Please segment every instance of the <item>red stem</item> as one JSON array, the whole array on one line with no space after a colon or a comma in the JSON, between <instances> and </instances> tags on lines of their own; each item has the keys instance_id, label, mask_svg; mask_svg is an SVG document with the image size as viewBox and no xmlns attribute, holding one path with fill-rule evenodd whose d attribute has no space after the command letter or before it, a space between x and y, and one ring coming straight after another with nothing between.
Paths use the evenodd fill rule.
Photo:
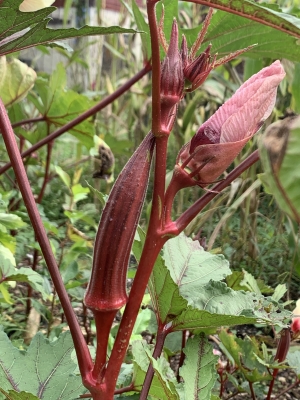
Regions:
<instances>
[{"instance_id":1,"label":"red stem","mask_svg":"<svg viewBox=\"0 0 300 400\"><path fill-rule=\"evenodd\" d=\"M188 331L187 330L183 330L182 333L182 337L181 352L180 357L177 374L177 381L180 382L180 378L179 371L183 364L185 359L185 353L183 351L186 345L188 335Z\"/></svg>"},{"instance_id":2,"label":"red stem","mask_svg":"<svg viewBox=\"0 0 300 400\"><path fill-rule=\"evenodd\" d=\"M104 108L115 100L121 95L130 89L130 87L138 81L151 70L151 64L147 63L144 68L113 93L102 100L97 104L76 118L71 121L40 141L35 144L21 154L21 157L24 158L31 154L42 147L46 144L52 141L58 137L83 121L88 118L95 114ZM11 161L0 168L0 175L7 171L12 165Z\"/></svg>"},{"instance_id":3,"label":"red stem","mask_svg":"<svg viewBox=\"0 0 300 400\"><path fill-rule=\"evenodd\" d=\"M0 99L0 127L10 160L12 164L16 178L36 236L39 243L47 265L54 285L60 299L67 321L69 325L77 356L80 370L83 380L89 380L90 375L93 365L91 357L86 343L82 334L81 329L75 315L60 275L59 270L40 216L36 204L17 144L9 119L2 101Z\"/></svg>"},{"instance_id":4,"label":"red stem","mask_svg":"<svg viewBox=\"0 0 300 400\"><path fill-rule=\"evenodd\" d=\"M39 205L42 201L47 184L49 181L49 175L51 159L52 151L54 142L52 141L47 144L47 154L45 170L44 178L42 187L36 201Z\"/></svg>"},{"instance_id":5,"label":"red stem","mask_svg":"<svg viewBox=\"0 0 300 400\"><path fill-rule=\"evenodd\" d=\"M128 301L121 322L108 365L105 376L109 378L109 385L108 392L111 397L106 397L110 400L115 387L122 362L125 356L130 338L134 325L144 294L148 282L152 271L153 266L160 251L167 238L162 238L154 233L149 233L150 226L148 232L143 250L138 269L131 289Z\"/></svg>"},{"instance_id":6,"label":"red stem","mask_svg":"<svg viewBox=\"0 0 300 400\"><path fill-rule=\"evenodd\" d=\"M32 287L28 284L27 296L26 307L26 315L28 316L30 312L31 306L31 300L33 292L33 291ZM37 264L38 260L38 255L39 253L37 249L35 249L34 252L33 257L32 270L36 271Z\"/></svg>"},{"instance_id":7,"label":"red stem","mask_svg":"<svg viewBox=\"0 0 300 400\"><path fill-rule=\"evenodd\" d=\"M273 388L275 381L276 376L274 376L273 375L272 380L270 383L268 393L266 399L266 400L270 400L271 398L272 393L273 389Z\"/></svg>"},{"instance_id":8,"label":"red stem","mask_svg":"<svg viewBox=\"0 0 300 400\"><path fill-rule=\"evenodd\" d=\"M143 385L139 400L147 400L148 395L153 378L154 374L154 369L151 363L152 362L150 362L146 375ZM158 330L157 335L156 342L153 354L153 358L156 359L161 355L163 348L164 342L168 332L164 329L164 325Z\"/></svg>"},{"instance_id":9,"label":"red stem","mask_svg":"<svg viewBox=\"0 0 300 400\"><path fill-rule=\"evenodd\" d=\"M253 400L256 400L255 391L254 393L253 383L249 381L249 385L251 394Z\"/></svg>"},{"instance_id":10,"label":"red stem","mask_svg":"<svg viewBox=\"0 0 300 400\"><path fill-rule=\"evenodd\" d=\"M116 314L116 310L104 311L99 311L93 310L94 317L96 328L97 335L97 339L96 356L94 366L92 373L93 379L100 384L105 372L106 361L107 355L107 345L112 324Z\"/></svg>"},{"instance_id":11,"label":"red stem","mask_svg":"<svg viewBox=\"0 0 300 400\"><path fill-rule=\"evenodd\" d=\"M275 400L279 400L283 394L287 393L292 389L298 385L299 385L300 381L298 378L295 382L281 392L276 396L272 399Z\"/></svg>"},{"instance_id":12,"label":"red stem","mask_svg":"<svg viewBox=\"0 0 300 400\"><path fill-rule=\"evenodd\" d=\"M12 127L15 128L23 125L30 124L43 121L46 119L45 116L40 116L42 117L32 118L25 120L19 121L12 124Z\"/></svg>"}]
</instances>

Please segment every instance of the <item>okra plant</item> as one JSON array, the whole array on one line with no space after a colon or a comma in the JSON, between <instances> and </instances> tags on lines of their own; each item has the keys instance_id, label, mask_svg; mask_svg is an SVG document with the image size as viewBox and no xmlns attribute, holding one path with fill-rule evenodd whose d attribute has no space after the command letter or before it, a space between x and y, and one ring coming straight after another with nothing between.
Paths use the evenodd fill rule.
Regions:
<instances>
[{"instance_id":1,"label":"okra plant","mask_svg":"<svg viewBox=\"0 0 300 400\"><path fill-rule=\"evenodd\" d=\"M187 237L183 232L208 204L261 158L257 149L227 173L226 171L271 115L276 103L277 90L286 74L282 63L277 58L250 77L213 115L200 125L191 139L179 151L170 181L166 184L168 144L176 125L181 105L188 93L199 90L214 69L242 55L259 55L260 38L255 38L245 46L231 51L225 49L222 57L214 52L214 43L207 43L207 36L216 22L220 23L228 11L240 23L249 22L277 34L288 41L300 37L299 19L274 9L244 0L233 3L221 1L188 0L193 3L210 6L200 27L182 30L178 19L177 0L147 0L147 23L137 5L133 3L132 8L145 49L145 67L115 92L54 130L59 123L51 114L51 98L59 87L58 79L50 82L51 93L37 81L39 97L29 94L36 78L34 71L26 74L27 82L22 93L19 85L15 99L27 96L38 112L29 120L10 121L17 113L10 110L9 90L4 91L4 80L0 75L0 128L10 161L0 167L1 175L12 167L36 237L50 274L54 290L60 300L70 333L64 333L50 344L38 333L25 353L13 346L4 332L0 332L0 398L15 399L61 399L90 398L97 400L111 400L115 398L210 400L224 399L226 383L230 380L238 393L244 390L255 400L262 389L261 382L267 382L265 393L267 399L271 399L275 378L286 359L291 340L297 333L296 322L292 333L287 327L292 315L281 300L287 289L280 284L270 296L264 296L252 275L244 271L236 283L240 288L235 290L225 278L233 275L224 256L207 251L195 240ZM64 133L73 129L114 101L150 71L152 82L152 121L149 131L116 179L104 206L95 238L91 271L84 298L84 307L92 313L96 329L95 355L91 353L75 314L59 269L59 262L55 256L37 206L42 200L50 175L50 164L53 142ZM0 51L2 66L0 73L7 79L17 71L4 56L39 44L48 44L60 39L78 36L119 33L135 33L132 29L91 27L52 30L46 27L48 14L54 11L52 7L33 11L18 0L1 0L0 5ZM263 137L260 150L267 175L262 175L262 180L276 198L282 196L279 205L299 224L299 203L293 182L286 182L285 177L289 176L297 140L297 117L291 117L293 123ZM257 323L274 326L277 331L282 331L276 354L271 357L264 345L249 339L242 341L223 327ZM41 292L43 284L34 268L30 273L15 268L12 254L5 244L5 236L0 236L1 249L0 286L12 281L25 281ZM33 194L26 170L26 159L46 144L47 150L44 181L39 195ZM137 320L146 291L151 297L145 310L154 327L151 340L133 340ZM38 140L25 150L25 131L15 138L16 127L46 122L48 130L42 139ZM179 192L192 187L200 188L202 195L177 218L173 210ZM175 374L165 358L167 340L180 340L180 361ZM150 178L153 190L150 216L146 232L139 225ZM78 179L71 184L58 165L56 171L69 186L69 214L84 191L76 199ZM127 269L132 253L138 264L132 286L128 290ZM99 160L107 163L94 177L110 178L113 155ZM224 362L215 354L209 338L214 338L228 361ZM248 384L243 389L232 375L237 370ZM286 54L294 61L300 61L299 49ZM116 317L121 313L121 321L114 336ZM281 44L278 50L289 49L289 44ZM90 129L90 125L81 125L81 130ZM71 360L73 344L76 354ZM110 151L108 145L103 145L106 152ZM62 102L67 100L62 93Z\"/></svg>"}]
</instances>

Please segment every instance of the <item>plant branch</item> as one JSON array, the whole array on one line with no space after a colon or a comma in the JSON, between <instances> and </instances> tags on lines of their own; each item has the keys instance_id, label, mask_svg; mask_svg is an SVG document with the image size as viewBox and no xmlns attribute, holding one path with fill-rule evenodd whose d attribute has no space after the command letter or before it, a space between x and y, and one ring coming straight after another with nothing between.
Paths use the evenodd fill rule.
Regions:
<instances>
[{"instance_id":1,"label":"plant branch","mask_svg":"<svg viewBox=\"0 0 300 400\"><path fill-rule=\"evenodd\" d=\"M97 104L77 117L43 139L32 146L21 154L21 157L24 158L31 154L42 147L46 144L52 141L75 126L87 119L101 110L114 101L120 96L124 93L129 90L130 87L138 81L151 70L151 64L147 63L144 68L135 75L113 93L102 100ZM0 175L6 171L12 166L12 162L9 162L0 168Z\"/></svg>"},{"instance_id":2,"label":"plant branch","mask_svg":"<svg viewBox=\"0 0 300 400\"><path fill-rule=\"evenodd\" d=\"M272 399L274 400L278 400L282 397L281 396L288 392L295 387L299 385L300 381L298 378L295 382L281 392L276 396Z\"/></svg>"},{"instance_id":3,"label":"plant branch","mask_svg":"<svg viewBox=\"0 0 300 400\"><path fill-rule=\"evenodd\" d=\"M259 154L258 150L256 150L232 171L228 174L226 178L217 184L210 190L206 193L180 216L175 223L176 226L179 232L183 231L186 227L198 214L205 206L225 188L230 185L232 181L233 181L252 165L259 160ZM172 228L174 229L174 225Z\"/></svg>"},{"instance_id":4,"label":"plant branch","mask_svg":"<svg viewBox=\"0 0 300 400\"><path fill-rule=\"evenodd\" d=\"M42 187L36 201L39 205L42 201L47 184L49 181L49 175L51 159L53 146L54 142L52 141L47 144L47 153L45 171L44 178Z\"/></svg>"},{"instance_id":5,"label":"plant branch","mask_svg":"<svg viewBox=\"0 0 300 400\"><path fill-rule=\"evenodd\" d=\"M35 123L39 122L44 121L46 120L45 116L40 116L42 117L30 118L32 119L23 120L16 122L12 124L12 128L15 128L23 125Z\"/></svg>"},{"instance_id":6,"label":"plant branch","mask_svg":"<svg viewBox=\"0 0 300 400\"><path fill-rule=\"evenodd\" d=\"M147 400L148 395L153 378L154 374L154 369L152 363L150 362L146 375L140 396L140 400ZM164 343L166 337L168 332L164 329L164 325L158 330L157 335L156 342L152 357L156 360L161 354L163 349Z\"/></svg>"},{"instance_id":7,"label":"plant branch","mask_svg":"<svg viewBox=\"0 0 300 400\"><path fill-rule=\"evenodd\" d=\"M0 99L0 127L7 150L9 156L11 160L15 175L27 209L35 234L39 243L47 265L54 285L59 297L70 328L78 360L79 366L83 379L88 378L93 365L91 357L88 348L73 310L60 275L58 267L39 213L36 204L24 166L10 122L4 106Z\"/></svg>"},{"instance_id":8,"label":"plant branch","mask_svg":"<svg viewBox=\"0 0 300 400\"><path fill-rule=\"evenodd\" d=\"M137 271L130 293L115 341L108 364L105 376L109 377L109 383L107 380L107 385L111 385L109 393L114 390L122 362L126 354L129 341L134 325L144 294L147 285L156 259L162 247L168 238L162 238L152 231L150 225L149 227L139 265Z\"/></svg>"},{"instance_id":9,"label":"plant branch","mask_svg":"<svg viewBox=\"0 0 300 400\"><path fill-rule=\"evenodd\" d=\"M107 356L107 345L110 332L112 325L114 319L116 314L116 310L102 311L93 310L93 313L96 327L97 337L97 341L96 354L94 366L92 373L92 375L95 381L100 384L105 371L106 360Z\"/></svg>"},{"instance_id":10,"label":"plant branch","mask_svg":"<svg viewBox=\"0 0 300 400\"><path fill-rule=\"evenodd\" d=\"M252 399L255 400L256 400L256 398L253 386L253 382L249 382L251 381L247 382L249 383L250 390Z\"/></svg>"},{"instance_id":11,"label":"plant branch","mask_svg":"<svg viewBox=\"0 0 300 400\"><path fill-rule=\"evenodd\" d=\"M179 384L180 382L180 378L179 371L180 369L183 365L185 358L185 354L183 350L185 348L188 336L189 336L189 331L185 330L183 330L182 333L182 337L181 352L180 357L177 374L177 380Z\"/></svg>"}]
</instances>

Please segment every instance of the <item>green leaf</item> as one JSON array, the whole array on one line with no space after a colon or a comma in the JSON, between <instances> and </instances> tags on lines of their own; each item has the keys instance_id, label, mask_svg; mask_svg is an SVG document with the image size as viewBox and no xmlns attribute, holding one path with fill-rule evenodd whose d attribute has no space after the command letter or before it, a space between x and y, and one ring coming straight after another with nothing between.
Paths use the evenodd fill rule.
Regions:
<instances>
[{"instance_id":1,"label":"green leaf","mask_svg":"<svg viewBox=\"0 0 300 400\"><path fill-rule=\"evenodd\" d=\"M251 45L256 44L253 48L245 53L245 57L280 59L283 57L293 61L300 61L300 48L297 38L273 28L245 18L222 11L218 11L214 15L207 33L203 42L203 46L207 47L208 43L212 43L212 53L218 53L218 59L239 49L242 49ZM190 46L195 39L199 28L189 31L185 31ZM295 19L299 25L296 29L300 38L300 20L296 18Z\"/></svg>"},{"instance_id":2,"label":"green leaf","mask_svg":"<svg viewBox=\"0 0 300 400\"><path fill-rule=\"evenodd\" d=\"M39 400L39 398L30 393L24 391L20 392L17 392L13 390L10 390L7 392L0 388L0 393L4 394L6 399L9 400Z\"/></svg>"},{"instance_id":3,"label":"green leaf","mask_svg":"<svg viewBox=\"0 0 300 400\"><path fill-rule=\"evenodd\" d=\"M46 290L44 286L44 278L35 271L30 268L23 267L19 269L15 268L15 260L11 252L6 248L0 244L0 277L1 281L15 281L26 282L30 284L35 290L39 291L42 295L44 300L47 300L49 294Z\"/></svg>"},{"instance_id":4,"label":"green leaf","mask_svg":"<svg viewBox=\"0 0 300 400\"><path fill-rule=\"evenodd\" d=\"M4 225L7 229L18 229L18 228L26 226L26 223L22 221L22 219L18 216L14 214L0 213L0 224Z\"/></svg>"},{"instance_id":5,"label":"green leaf","mask_svg":"<svg viewBox=\"0 0 300 400\"><path fill-rule=\"evenodd\" d=\"M72 279L76 278L77 275L79 271L78 264L76 261L72 261L67 267L67 268L60 272L64 283L65 284L69 283Z\"/></svg>"},{"instance_id":6,"label":"green leaf","mask_svg":"<svg viewBox=\"0 0 300 400\"><path fill-rule=\"evenodd\" d=\"M9 285L5 282L2 282L0 285L0 291L2 295L4 302L5 302L9 304L13 304L13 301L9 293L8 288Z\"/></svg>"},{"instance_id":7,"label":"green leaf","mask_svg":"<svg viewBox=\"0 0 300 400\"><path fill-rule=\"evenodd\" d=\"M155 364L156 373L154 376L149 393L155 399L160 400L179 399L175 389L176 379L173 372L170 367L168 362L162 356ZM132 345L133 361L134 369L133 378L134 388L141 391L149 364L149 360L153 361L151 354L149 345L140 341L135 341Z\"/></svg>"},{"instance_id":8,"label":"green leaf","mask_svg":"<svg viewBox=\"0 0 300 400\"><path fill-rule=\"evenodd\" d=\"M259 349L259 344L253 337L252 339L248 337L241 339L223 329L219 334L219 337L222 343L233 358L235 362L239 367L239 369L244 375L247 380L251 382L257 382L272 379L266 367L261 364L257 359L256 355L263 359L263 356Z\"/></svg>"},{"instance_id":9,"label":"green leaf","mask_svg":"<svg viewBox=\"0 0 300 400\"><path fill-rule=\"evenodd\" d=\"M246 271L245 270L241 271L233 271L232 274L226 277L226 283L231 289L235 290L254 291L251 289L251 285L244 285L244 282L248 281L247 280L247 278L245 281L245 275ZM257 293L268 294L272 294L274 291L274 289L267 285L265 283L262 279L255 279L257 287L257 289L256 287ZM253 276L247 272L247 275L249 275Z\"/></svg>"},{"instance_id":10,"label":"green leaf","mask_svg":"<svg viewBox=\"0 0 300 400\"><path fill-rule=\"evenodd\" d=\"M19 6L23 0L3 0L0 4L0 12L1 16L0 25L0 40L4 41L0 45L0 55L3 55L41 44L45 44L69 38L86 36L91 35L99 35L119 33L135 33L136 31L132 29L127 29L116 26L106 27L95 27L85 26L78 29L73 28L65 29L50 29L46 27L50 19L46 17L53 12L56 8L50 7L34 12L23 12L19 11ZM22 32L26 27L31 29Z\"/></svg>"},{"instance_id":11,"label":"green leaf","mask_svg":"<svg viewBox=\"0 0 300 400\"><path fill-rule=\"evenodd\" d=\"M162 356L157 359L153 358L149 349L150 348L145 348L146 353L152 365L155 372L155 376L158 378L160 385L163 389L166 399L179 400L179 397L176 390L177 382L174 374L170 367L170 365L164 357ZM153 391L153 386L152 389Z\"/></svg>"},{"instance_id":12,"label":"green leaf","mask_svg":"<svg viewBox=\"0 0 300 400\"><path fill-rule=\"evenodd\" d=\"M286 284L281 284L277 285L273 294L272 297L275 301L279 301L284 295L287 291L287 289Z\"/></svg>"},{"instance_id":13,"label":"green leaf","mask_svg":"<svg viewBox=\"0 0 300 400\"><path fill-rule=\"evenodd\" d=\"M15 260L11 251L2 245L0 245L0 264L1 278L6 277L10 270L14 269L15 265L16 265Z\"/></svg>"},{"instance_id":14,"label":"green leaf","mask_svg":"<svg viewBox=\"0 0 300 400\"><path fill-rule=\"evenodd\" d=\"M190 302L188 303L193 303L194 298L198 298L198 293L201 289L201 287L206 285L210 280L219 281L223 279L231 273L228 262L223 255L215 255L205 251L200 245L198 241L194 241L183 234L169 240L165 245L163 251L163 258L174 282L178 285L180 294Z\"/></svg>"},{"instance_id":15,"label":"green leaf","mask_svg":"<svg viewBox=\"0 0 300 400\"><path fill-rule=\"evenodd\" d=\"M213 349L204 334L200 334L199 336L195 336L191 339L188 340L184 352L186 356L183 367L180 368L180 376L182 376L184 380L184 390L185 398L188 399L210 400L212 388L213 388L217 378L217 374L215 368L215 364L217 363L218 357L213 354Z\"/></svg>"},{"instance_id":16,"label":"green leaf","mask_svg":"<svg viewBox=\"0 0 300 400\"><path fill-rule=\"evenodd\" d=\"M253 323L257 319L252 316L245 317L237 314L232 315L228 315L232 309L224 315L214 314L205 310L200 310L189 305L187 301L180 295L178 287L171 278L170 273L165 266L161 257L159 257L156 263L148 285L149 290L154 308L158 314L160 319L163 324L169 324L173 331L188 329L215 329L222 325L232 325L248 323ZM232 298L232 304L235 313L239 309L240 314L242 310L236 303L237 298ZM222 311L227 310L227 303L225 302ZM212 305L211 309L214 313L214 302L211 298ZM224 293L218 293L221 299ZM250 301L247 307L250 308ZM222 302L223 300L218 300Z\"/></svg>"},{"instance_id":17,"label":"green leaf","mask_svg":"<svg viewBox=\"0 0 300 400\"><path fill-rule=\"evenodd\" d=\"M89 188L85 187L83 187L79 182L71 187L71 191L72 191L74 197L73 199L75 203L86 198L87 198L87 194L90 192Z\"/></svg>"},{"instance_id":18,"label":"green leaf","mask_svg":"<svg viewBox=\"0 0 300 400\"><path fill-rule=\"evenodd\" d=\"M86 181L85 181L90 190L97 198L100 202L100 204L104 207L106 202L108 198L108 195L102 193L93 187Z\"/></svg>"},{"instance_id":19,"label":"green leaf","mask_svg":"<svg viewBox=\"0 0 300 400\"><path fill-rule=\"evenodd\" d=\"M7 391L13 389L16 391L28 391L39 398L46 399L50 399L73 400L81 395L86 389L82 385L80 376L73 375L76 365L71 358L71 354L73 350L73 343L69 332L63 333L55 342L49 342L42 334L38 333L33 339L27 351L23 353L14 347L4 332L0 332L0 381L3 390Z\"/></svg>"},{"instance_id":20,"label":"green leaf","mask_svg":"<svg viewBox=\"0 0 300 400\"><path fill-rule=\"evenodd\" d=\"M28 99L33 103L40 113L46 117L46 121L37 124L37 130L38 136L34 137L31 132L31 136L27 138L32 142L35 138L35 141L39 140L48 134L48 129L49 123L58 126L63 126L93 106L95 103L83 95L66 89L66 73L65 68L62 63L59 63L50 78L49 81L40 77L36 80L35 87L36 94L32 92L28 95ZM79 140L89 149L94 146L94 142L93 138L95 133L93 120L88 118L68 131Z\"/></svg>"},{"instance_id":21,"label":"green leaf","mask_svg":"<svg viewBox=\"0 0 300 400\"><path fill-rule=\"evenodd\" d=\"M141 333L148 330L149 325L152 324L155 319L155 316L152 310L148 308L147 308L140 311L137 317L131 337L130 341L139 340L141 339Z\"/></svg>"},{"instance_id":22,"label":"green leaf","mask_svg":"<svg viewBox=\"0 0 300 400\"><path fill-rule=\"evenodd\" d=\"M249 59L247 58L244 63L244 71L243 80L244 82L250 78L253 75L259 72L263 67L263 60L261 59Z\"/></svg>"},{"instance_id":23,"label":"green leaf","mask_svg":"<svg viewBox=\"0 0 300 400\"><path fill-rule=\"evenodd\" d=\"M69 175L59 166L56 165L55 168L56 173L58 174L61 179L68 188L70 188L71 184L71 179Z\"/></svg>"},{"instance_id":24,"label":"green leaf","mask_svg":"<svg viewBox=\"0 0 300 400\"><path fill-rule=\"evenodd\" d=\"M251 274L244 270L243 271L244 277L242 281L240 282L241 286L243 286L247 287L247 289L259 295L261 295L261 292L257 283L256 279Z\"/></svg>"},{"instance_id":25,"label":"green leaf","mask_svg":"<svg viewBox=\"0 0 300 400\"><path fill-rule=\"evenodd\" d=\"M12 253L14 254L16 249L16 238L6 233L0 231L0 243L4 245L4 247L8 248L11 252Z\"/></svg>"},{"instance_id":26,"label":"green leaf","mask_svg":"<svg viewBox=\"0 0 300 400\"><path fill-rule=\"evenodd\" d=\"M182 347L182 332L178 331L179 332L172 332L169 334L167 336L164 343L164 350L168 352L168 355L173 355L181 351Z\"/></svg>"},{"instance_id":27,"label":"green leaf","mask_svg":"<svg viewBox=\"0 0 300 400\"><path fill-rule=\"evenodd\" d=\"M156 262L148 284L148 288L151 298L153 307L161 323L167 326L170 331L178 331L186 329L200 330L209 329L215 330L221 326L234 325L252 323L265 321L274 325L285 326L287 321L291 314L280 306L272 298L266 299L262 296L258 297L254 293L237 292L227 287L225 283L211 281L206 285L197 290L197 295L190 299L190 303L180 294L179 289L173 280L164 262L163 258L159 255ZM135 239L132 250L137 260L141 259L140 258L144 240L144 234L141 229L138 229L139 240Z\"/></svg>"},{"instance_id":28,"label":"green leaf","mask_svg":"<svg viewBox=\"0 0 300 400\"><path fill-rule=\"evenodd\" d=\"M1 98L5 106L9 106L23 99L31 88L32 88L36 79L36 75L35 71L26 64L16 59L12 59L9 61L7 61L5 56L0 57L0 90ZM0 14L1 12L1 5L0 7Z\"/></svg>"},{"instance_id":29,"label":"green leaf","mask_svg":"<svg viewBox=\"0 0 300 400\"><path fill-rule=\"evenodd\" d=\"M136 23L139 30L144 31L141 35L143 50L145 57L146 60L150 60L151 56L151 49L150 36L149 27L144 18L142 14L138 5L137 5L135 0L133 0L132 3L132 9L135 20Z\"/></svg>"},{"instance_id":30,"label":"green leaf","mask_svg":"<svg viewBox=\"0 0 300 400\"><path fill-rule=\"evenodd\" d=\"M286 359L291 367L296 369L295 370L295 371L299 379L300 373L300 350L299 350L291 352L291 350L287 355Z\"/></svg>"},{"instance_id":31,"label":"green leaf","mask_svg":"<svg viewBox=\"0 0 300 400\"><path fill-rule=\"evenodd\" d=\"M262 4L258 4L248 0L236 0L233 2L229 2L226 0L211 0L209 4L212 7L226 11L228 13L233 13L235 18L239 18L238 15L255 20L261 24L265 24L274 28L278 29L300 38L300 20L292 15L281 12L277 6L264 3Z\"/></svg>"},{"instance_id":32,"label":"green leaf","mask_svg":"<svg viewBox=\"0 0 300 400\"><path fill-rule=\"evenodd\" d=\"M174 17L175 19L176 17L178 21L178 1L168 0L163 0L163 2L157 4L156 9L156 10L158 18L159 19L161 15L162 4L164 7L164 32L167 39L168 42L170 37Z\"/></svg>"}]
</instances>

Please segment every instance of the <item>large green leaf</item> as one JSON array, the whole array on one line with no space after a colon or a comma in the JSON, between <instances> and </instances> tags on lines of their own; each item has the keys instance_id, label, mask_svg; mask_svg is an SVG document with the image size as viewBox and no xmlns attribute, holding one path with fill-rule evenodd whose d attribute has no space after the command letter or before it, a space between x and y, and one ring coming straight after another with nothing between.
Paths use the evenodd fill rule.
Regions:
<instances>
[{"instance_id":1,"label":"large green leaf","mask_svg":"<svg viewBox=\"0 0 300 400\"><path fill-rule=\"evenodd\" d=\"M210 400L212 388L213 388L217 378L217 374L215 368L215 364L217 363L218 357L213 354L213 349L211 345L203 333L198 336L195 336L187 341L187 345L184 349L185 356L186 355L183 367L180 368L180 374L183 378L185 383L184 386L185 399L189 399Z\"/></svg>"},{"instance_id":2,"label":"large green leaf","mask_svg":"<svg viewBox=\"0 0 300 400\"><path fill-rule=\"evenodd\" d=\"M36 96L33 92L28 95L28 99L33 103L40 113L46 117L47 121L37 124L37 130L35 135L29 132L26 138L33 143L43 138L48 132L47 128L49 123L59 127L64 125L93 106L95 104L85 96L77 93L71 90L66 90L66 72L63 64L58 64L49 81L41 78L38 78L35 84ZM73 127L69 132L84 144L88 148L94 147L94 125L92 121L88 119Z\"/></svg>"},{"instance_id":3,"label":"large green leaf","mask_svg":"<svg viewBox=\"0 0 300 400\"><path fill-rule=\"evenodd\" d=\"M1 388L5 391L14 390L18 392L25 391L31 393L41 399L50 399L73 400L85 392L85 388L82 386L81 377L73 375L76 365L71 358L71 354L73 350L73 343L69 332L63 333L55 342L49 342L42 334L38 333L33 339L28 349L25 353L20 351L14 347L4 332L0 332L0 382ZM5 397L0 395L3 400Z\"/></svg>"},{"instance_id":4,"label":"large green leaf","mask_svg":"<svg viewBox=\"0 0 300 400\"><path fill-rule=\"evenodd\" d=\"M23 99L31 88L32 88L36 78L36 74L34 70L24 63L16 59L12 59L9 61L7 61L5 56L0 57L0 96L5 106L8 106Z\"/></svg>"},{"instance_id":5,"label":"large green leaf","mask_svg":"<svg viewBox=\"0 0 300 400\"><path fill-rule=\"evenodd\" d=\"M245 17L258 22L278 29L300 38L300 21L297 17L281 12L277 5L272 5L264 3L262 4L258 4L249 0L236 0L232 1L224 0L194 0L195 3L198 3L212 7L240 16Z\"/></svg>"},{"instance_id":6,"label":"large green leaf","mask_svg":"<svg viewBox=\"0 0 300 400\"><path fill-rule=\"evenodd\" d=\"M258 44L244 55L248 57L264 58L277 59L286 58L295 61L300 61L300 47L296 38L283 32L259 23L221 11L219 11L213 16L211 24L204 40L205 47L210 43L213 43L212 53L218 53L219 57L254 44ZM193 34L192 37L187 36L188 40L193 40Z\"/></svg>"},{"instance_id":7,"label":"large green leaf","mask_svg":"<svg viewBox=\"0 0 300 400\"><path fill-rule=\"evenodd\" d=\"M215 255L205 251L200 245L198 241L194 241L183 234L169 240L165 245L164 248L163 258L173 280L179 287L180 294L186 299L191 300L196 296L197 297L201 287L206 285L210 281L219 281L223 279L232 272L229 267L229 262L225 259L223 255Z\"/></svg>"},{"instance_id":8,"label":"large green leaf","mask_svg":"<svg viewBox=\"0 0 300 400\"><path fill-rule=\"evenodd\" d=\"M257 296L253 293L232 290L224 283L211 281L203 287L200 283L199 288L195 285L194 278L189 280L189 268L186 272L186 276L187 282L191 281L193 285L193 292L181 295L180 290L172 278L168 269L164 262L163 258L159 255L156 262L150 279L148 285L148 289L151 296L153 306L158 318L162 324L167 325L170 331L178 331L186 329L197 330L210 329L214 330L221 326L235 325L253 323L259 320L281 326L286 326L286 322L291 314L283 309L271 298L265 298L262 296ZM133 252L138 261L140 259L144 238L143 232L139 230L140 240L134 240Z\"/></svg>"},{"instance_id":9,"label":"large green leaf","mask_svg":"<svg viewBox=\"0 0 300 400\"><path fill-rule=\"evenodd\" d=\"M212 53L218 53L219 58L235 51L256 44L253 48L245 53L245 57L251 57L259 59L264 58L277 59L286 58L293 61L300 61L300 48L298 40L294 37L278 30L244 18L220 11L213 15L213 19L203 42L204 48L210 43L212 43ZM197 36L199 29L198 27L190 30L183 30L186 36L189 46L193 43Z\"/></svg>"},{"instance_id":10,"label":"large green leaf","mask_svg":"<svg viewBox=\"0 0 300 400\"><path fill-rule=\"evenodd\" d=\"M47 18L56 8L50 7L34 12L23 12L19 11L19 6L23 0L3 0L0 3L0 55L4 55L10 53L41 44L45 44L56 41L75 37L91 35L99 35L119 33L135 33L136 31L132 29L127 29L116 26L106 27L95 27L85 26L79 29L72 28L66 29L48 29L47 25L51 18Z\"/></svg>"},{"instance_id":11,"label":"large green leaf","mask_svg":"<svg viewBox=\"0 0 300 400\"><path fill-rule=\"evenodd\" d=\"M143 15L140 10L139 6L136 4L135 0L133 0L132 3L132 10L136 24L137 24L138 29L144 32L141 36L142 43L144 55L147 60L150 60L151 56L151 48L150 37L149 26L146 22Z\"/></svg>"}]
</instances>

